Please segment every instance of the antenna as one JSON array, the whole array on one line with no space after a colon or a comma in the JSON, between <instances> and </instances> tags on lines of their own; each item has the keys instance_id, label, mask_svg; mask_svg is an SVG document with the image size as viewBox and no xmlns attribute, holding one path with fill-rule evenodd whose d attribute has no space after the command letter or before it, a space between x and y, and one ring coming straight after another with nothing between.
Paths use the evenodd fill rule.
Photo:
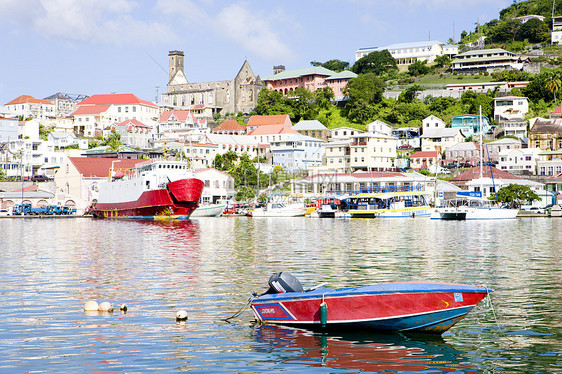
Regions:
<instances>
[{"instance_id":1,"label":"antenna","mask_svg":"<svg viewBox=\"0 0 562 374\"><path fill-rule=\"evenodd\" d=\"M156 90L155 103L158 103L159 90L159 86L155 86Z\"/></svg>"}]
</instances>

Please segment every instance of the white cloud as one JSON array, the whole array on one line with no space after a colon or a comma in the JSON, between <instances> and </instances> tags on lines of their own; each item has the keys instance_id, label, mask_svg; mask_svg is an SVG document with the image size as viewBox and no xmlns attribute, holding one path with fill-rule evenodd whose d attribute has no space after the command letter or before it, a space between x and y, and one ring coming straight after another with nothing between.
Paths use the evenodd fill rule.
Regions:
<instances>
[{"instance_id":1,"label":"white cloud","mask_svg":"<svg viewBox=\"0 0 562 374\"><path fill-rule=\"evenodd\" d=\"M139 5L135 1L129 0L0 0L0 15L9 16L11 21L24 27L31 26L36 33L46 37L73 41L114 44L118 45L126 43L141 44L148 42L157 42L174 38L174 34L166 24L155 22L150 22L134 18L134 11Z\"/></svg>"},{"instance_id":2,"label":"white cloud","mask_svg":"<svg viewBox=\"0 0 562 374\"><path fill-rule=\"evenodd\" d=\"M265 17L263 14L257 14L240 5L235 4L227 7L222 10L217 17L216 21L217 29L221 32L223 36L233 41L248 51L267 60L274 61L293 59L293 53L290 49L281 39L278 33L273 30L270 23L272 18Z\"/></svg>"}]
</instances>

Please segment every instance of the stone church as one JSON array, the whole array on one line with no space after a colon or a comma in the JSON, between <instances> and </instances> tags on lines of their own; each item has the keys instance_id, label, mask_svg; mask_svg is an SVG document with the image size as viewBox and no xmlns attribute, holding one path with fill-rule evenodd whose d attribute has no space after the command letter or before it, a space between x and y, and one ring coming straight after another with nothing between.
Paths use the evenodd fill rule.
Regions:
<instances>
[{"instance_id":1,"label":"stone church","mask_svg":"<svg viewBox=\"0 0 562 374\"><path fill-rule=\"evenodd\" d=\"M161 94L161 103L165 106L172 107L176 109L191 109L195 106L204 106L212 111L212 114L219 113L223 116L227 113L248 113L254 110L257 105L258 93L264 86L259 76L255 76L247 60L243 65L234 79L230 80L199 83L189 83L184 72L184 51L169 51L169 82L167 86L167 93Z\"/></svg>"}]
</instances>

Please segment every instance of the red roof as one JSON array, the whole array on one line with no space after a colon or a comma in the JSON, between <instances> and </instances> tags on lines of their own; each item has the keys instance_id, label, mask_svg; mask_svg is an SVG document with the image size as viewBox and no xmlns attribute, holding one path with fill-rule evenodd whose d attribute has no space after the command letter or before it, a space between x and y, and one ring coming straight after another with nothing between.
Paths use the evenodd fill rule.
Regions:
<instances>
[{"instance_id":1,"label":"red roof","mask_svg":"<svg viewBox=\"0 0 562 374\"><path fill-rule=\"evenodd\" d=\"M299 134L297 131L291 128L288 128L283 125L278 124L276 125L260 126L251 131L248 135L263 135L284 134Z\"/></svg>"},{"instance_id":2,"label":"red roof","mask_svg":"<svg viewBox=\"0 0 562 374\"><path fill-rule=\"evenodd\" d=\"M107 111L110 107L110 105L98 105L96 106L82 106L77 108L70 116L83 115L97 115Z\"/></svg>"},{"instance_id":3,"label":"red roof","mask_svg":"<svg viewBox=\"0 0 562 374\"><path fill-rule=\"evenodd\" d=\"M243 131L247 128L234 120L225 120L218 126L214 129L213 128L213 132L224 131Z\"/></svg>"},{"instance_id":4,"label":"red roof","mask_svg":"<svg viewBox=\"0 0 562 374\"><path fill-rule=\"evenodd\" d=\"M555 107L555 109L550 113L553 114L562 114L562 107Z\"/></svg>"},{"instance_id":5,"label":"red roof","mask_svg":"<svg viewBox=\"0 0 562 374\"><path fill-rule=\"evenodd\" d=\"M110 158L99 158L77 157L70 157L69 159L74 166L83 177L96 177L100 178L104 177L108 177L113 161L120 161L114 163L114 169L116 170L133 168L138 163L148 162L144 159L132 159Z\"/></svg>"},{"instance_id":6,"label":"red roof","mask_svg":"<svg viewBox=\"0 0 562 374\"><path fill-rule=\"evenodd\" d=\"M157 107L157 105L151 102L139 99L138 97L133 94L97 94L91 96L77 104L78 106L91 105L111 105L134 104L142 104L154 107Z\"/></svg>"},{"instance_id":7,"label":"red roof","mask_svg":"<svg viewBox=\"0 0 562 374\"><path fill-rule=\"evenodd\" d=\"M193 113L191 111L187 110L177 110L171 111L167 110L162 113L160 118L160 122L168 121L172 115L179 121L187 121L188 119L194 122L198 121L197 120Z\"/></svg>"},{"instance_id":8,"label":"red roof","mask_svg":"<svg viewBox=\"0 0 562 374\"><path fill-rule=\"evenodd\" d=\"M508 179L521 180L522 178L501 170L494 167L487 166L483 166L482 171L482 178L492 178L492 172L493 174L493 178L498 179ZM458 184L464 184L472 180L480 178L480 165L472 168L449 180L451 183Z\"/></svg>"},{"instance_id":9,"label":"red roof","mask_svg":"<svg viewBox=\"0 0 562 374\"><path fill-rule=\"evenodd\" d=\"M285 124L287 121L290 125L290 117L286 114L284 115L257 115L251 116L248 122L248 127L258 126L271 125L278 125Z\"/></svg>"},{"instance_id":10,"label":"red roof","mask_svg":"<svg viewBox=\"0 0 562 374\"><path fill-rule=\"evenodd\" d=\"M410 156L410 158L423 158L421 157L430 158L434 158L438 156L438 152L436 151L417 151Z\"/></svg>"},{"instance_id":11,"label":"red roof","mask_svg":"<svg viewBox=\"0 0 562 374\"><path fill-rule=\"evenodd\" d=\"M29 103L41 104L50 105L54 105L54 104L47 100L41 99L37 99L29 95L22 95L4 105L22 104Z\"/></svg>"}]
</instances>

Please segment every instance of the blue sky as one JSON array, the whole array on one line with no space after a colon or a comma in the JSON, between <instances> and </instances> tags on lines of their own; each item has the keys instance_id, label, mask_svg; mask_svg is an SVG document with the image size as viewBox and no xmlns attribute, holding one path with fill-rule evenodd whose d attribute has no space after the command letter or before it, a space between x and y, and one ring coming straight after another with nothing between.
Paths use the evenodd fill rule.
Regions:
<instances>
[{"instance_id":1,"label":"blue sky","mask_svg":"<svg viewBox=\"0 0 562 374\"><path fill-rule=\"evenodd\" d=\"M168 82L168 50L181 50L185 51L185 73L190 83L233 79L246 58L256 74L262 76L272 74L272 66L282 64L289 70L310 67L310 61L344 60L353 63L355 51L360 48L432 39L445 42L453 36L453 23L457 41L462 30L473 30L478 19L481 24L498 17L500 10L511 4L511 0L293 0L276 1L258 0L250 1L190 0L0 0L0 39L2 50L0 57L0 106L24 93L42 99L57 92L76 94L133 93L143 99L155 101L157 85L162 93Z\"/></svg>"}]
</instances>

